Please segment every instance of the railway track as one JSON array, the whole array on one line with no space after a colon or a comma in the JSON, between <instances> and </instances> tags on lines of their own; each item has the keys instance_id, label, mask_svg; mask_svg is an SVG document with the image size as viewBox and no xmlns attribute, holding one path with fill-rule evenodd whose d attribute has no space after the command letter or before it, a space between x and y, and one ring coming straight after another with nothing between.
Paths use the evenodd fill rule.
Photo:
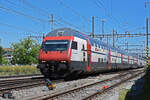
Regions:
<instances>
[{"instance_id":1,"label":"railway track","mask_svg":"<svg viewBox=\"0 0 150 100\"><path fill-rule=\"evenodd\" d=\"M40 77L37 76L35 77L27 77L29 78L25 77L27 78L23 77L24 78L19 77L22 79L12 79L0 80L0 95L4 95L2 94L9 91L16 90L25 88L36 87L34 86L44 85L45 84L44 79L44 77L38 76Z\"/></svg>"},{"instance_id":2,"label":"railway track","mask_svg":"<svg viewBox=\"0 0 150 100\"><path fill-rule=\"evenodd\" d=\"M33 74L29 75L17 75L5 76L0 76L0 79L4 79L9 78L7 79L16 78L29 77L42 76L41 74Z\"/></svg>"},{"instance_id":3,"label":"railway track","mask_svg":"<svg viewBox=\"0 0 150 100\"><path fill-rule=\"evenodd\" d=\"M71 88L69 88L69 87L62 90L60 90L50 94L46 94L38 96L31 98L26 99L29 100L44 100L59 99L64 100L64 97L68 99L69 98L71 100L73 94L75 98L74 99L85 100L90 99L99 94L106 93L104 92L108 91L107 89L111 89L130 79L131 79L144 72L142 71L129 71L129 72L120 74L116 76L109 79L104 80L91 83L87 84L85 84L82 86ZM104 85L108 85L109 87L103 91L99 91L101 86L103 86ZM79 95L81 95L82 98L76 98ZM89 91L91 93L86 93ZM80 92L83 91L85 92Z\"/></svg>"},{"instance_id":4,"label":"railway track","mask_svg":"<svg viewBox=\"0 0 150 100\"><path fill-rule=\"evenodd\" d=\"M14 79L10 78L12 79L0 80L0 96L1 96L5 93L9 93L14 90L18 90L31 88L45 85L45 79L44 81L45 77L43 76L42 78L41 74L38 78L38 76L34 77L25 77L21 78L21 77L18 79L19 78L15 79L17 78ZM52 82L58 83L64 81L62 80L55 80Z\"/></svg>"},{"instance_id":5,"label":"railway track","mask_svg":"<svg viewBox=\"0 0 150 100\"><path fill-rule=\"evenodd\" d=\"M120 79L122 80L112 85L107 88L104 89L100 91L98 91L82 99L83 100L92 100L93 99L94 100L95 97L102 95L105 93L106 93L112 89L122 84L123 83L136 77L140 74L144 73L142 72L140 72L132 76L125 79Z\"/></svg>"}]
</instances>

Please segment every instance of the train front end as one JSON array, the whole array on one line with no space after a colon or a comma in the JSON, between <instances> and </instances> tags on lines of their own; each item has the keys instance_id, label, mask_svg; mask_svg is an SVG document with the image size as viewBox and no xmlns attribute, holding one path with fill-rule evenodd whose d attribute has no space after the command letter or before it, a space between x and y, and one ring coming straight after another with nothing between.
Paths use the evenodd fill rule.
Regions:
<instances>
[{"instance_id":1,"label":"train front end","mask_svg":"<svg viewBox=\"0 0 150 100\"><path fill-rule=\"evenodd\" d=\"M67 76L70 72L70 64L71 54L71 50L70 45L71 47L71 41L73 40L73 36L48 36L44 38L42 43L38 59L39 61L38 67L43 75L47 77L54 78L63 78Z\"/></svg>"}]
</instances>

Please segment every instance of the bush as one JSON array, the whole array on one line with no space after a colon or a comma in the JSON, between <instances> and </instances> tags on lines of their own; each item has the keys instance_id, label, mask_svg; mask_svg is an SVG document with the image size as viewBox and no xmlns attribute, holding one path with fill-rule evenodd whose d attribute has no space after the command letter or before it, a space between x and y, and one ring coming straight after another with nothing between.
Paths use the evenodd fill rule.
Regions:
<instances>
[{"instance_id":1,"label":"bush","mask_svg":"<svg viewBox=\"0 0 150 100\"><path fill-rule=\"evenodd\" d=\"M21 75L34 74L40 74L40 72L35 66L31 66L27 65L25 66L0 66L0 74L1 76L4 75L2 76L7 75Z\"/></svg>"}]
</instances>

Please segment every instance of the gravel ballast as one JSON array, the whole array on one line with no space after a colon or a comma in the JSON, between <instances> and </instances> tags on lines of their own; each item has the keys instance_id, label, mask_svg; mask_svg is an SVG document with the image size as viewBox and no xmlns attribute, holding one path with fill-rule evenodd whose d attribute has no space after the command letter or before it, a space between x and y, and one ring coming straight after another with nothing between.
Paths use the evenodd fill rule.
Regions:
<instances>
[{"instance_id":1,"label":"gravel ballast","mask_svg":"<svg viewBox=\"0 0 150 100\"><path fill-rule=\"evenodd\" d=\"M58 91L65 90L63 89L71 88L75 87L80 86L94 82L103 80L114 77L115 76L120 75L118 74L112 74L108 75L110 74L104 75L106 74L101 74L98 76L91 76L87 78L83 79L81 79L70 81L58 83L56 83L56 89L54 90L47 91L46 88L46 86L40 86L28 89L17 90L13 90L12 93L12 94L15 98L15 100L23 100L33 97L37 97L41 95L41 96L45 94L52 94ZM73 93L70 95L65 96L62 98L57 98L57 100L81 100L84 96L85 98L85 95L93 93L91 92L99 91L101 89L102 85L99 85L94 88L83 90L85 91L81 91L78 93ZM93 99L93 100L97 99L98 100L116 100L113 98L118 98L119 93L120 89L121 88L115 89L117 88L113 89L113 92L108 93L103 96ZM129 89L133 84L134 82L132 81L128 81L130 82L124 83L127 85L122 85L122 87L127 86ZM6 100L1 97L0 96L0 100ZM8 98L7 100L9 100ZM103 99L100 99L101 98ZM113 99L110 99L111 98Z\"/></svg>"}]
</instances>

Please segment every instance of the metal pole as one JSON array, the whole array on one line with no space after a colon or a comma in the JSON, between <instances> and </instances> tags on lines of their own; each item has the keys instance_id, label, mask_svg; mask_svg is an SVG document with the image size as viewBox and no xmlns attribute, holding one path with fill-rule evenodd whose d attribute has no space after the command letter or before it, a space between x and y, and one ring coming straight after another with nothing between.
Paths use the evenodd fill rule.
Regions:
<instances>
[{"instance_id":1,"label":"metal pole","mask_svg":"<svg viewBox=\"0 0 150 100\"><path fill-rule=\"evenodd\" d=\"M55 22L53 14L50 15L51 19L50 21L51 25L51 31L53 31L54 27L54 22Z\"/></svg>"},{"instance_id":2,"label":"metal pole","mask_svg":"<svg viewBox=\"0 0 150 100\"><path fill-rule=\"evenodd\" d=\"M127 53L128 51L128 41L127 43Z\"/></svg>"},{"instance_id":3,"label":"metal pole","mask_svg":"<svg viewBox=\"0 0 150 100\"><path fill-rule=\"evenodd\" d=\"M94 16L92 16L92 36L94 39Z\"/></svg>"},{"instance_id":4,"label":"metal pole","mask_svg":"<svg viewBox=\"0 0 150 100\"><path fill-rule=\"evenodd\" d=\"M148 68L149 62L149 55L147 54L149 54L148 41L148 17L146 17L146 59L147 57L146 62Z\"/></svg>"},{"instance_id":5,"label":"metal pole","mask_svg":"<svg viewBox=\"0 0 150 100\"><path fill-rule=\"evenodd\" d=\"M102 21L102 35L104 39L104 24L105 20L103 18ZM102 41L102 38L101 39Z\"/></svg>"},{"instance_id":6,"label":"metal pole","mask_svg":"<svg viewBox=\"0 0 150 100\"><path fill-rule=\"evenodd\" d=\"M113 34L113 47L115 47L114 35L114 31L115 33L114 28L112 32Z\"/></svg>"}]
</instances>

